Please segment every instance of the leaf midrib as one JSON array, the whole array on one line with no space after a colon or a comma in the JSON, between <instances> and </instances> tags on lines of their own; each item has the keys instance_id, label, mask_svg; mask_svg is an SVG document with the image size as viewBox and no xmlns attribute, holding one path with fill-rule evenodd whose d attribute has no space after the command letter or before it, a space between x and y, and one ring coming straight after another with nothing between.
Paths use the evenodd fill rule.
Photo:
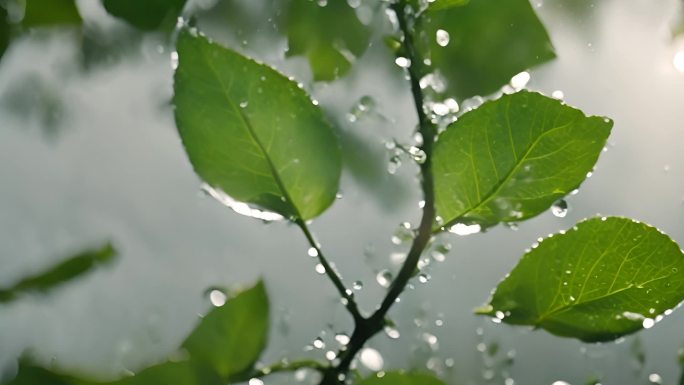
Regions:
<instances>
[{"instance_id":1,"label":"leaf midrib","mask_svg":"<svg viewBox=\"0 0 684 385\"><path fill-rule=\"evenodd\" d=\"M258 137L248 118L241 109L232 101L227 92L227 88L223 82L217 70L209 58L205 49L200 50L204 58L217 81L220 85L221 90L227 102L240 117L246 130L262 152L264 159L265 159L277 186L298 219L301 218L301 214L289 195L277 171L277 170L268 153Z\"/></svg>"},{"instance_id":2,"label":"leaf midrib","mask_svg":"<svg viewBox=\"0 0 684 385\"><path fill-rule=\"evenodd\" d=\"M532 151L539 143L542 138L555 131L560 129L565 128L574 123L578 119L574 119L565 124L549 129L541 134L528 146L523 155L517 162L515 166L505 175L503 180L489 193L485 197L481 202L459 214L453 219L443 226L447 228L452 226L464 218L463 217L487 204L493 199L518 171L521 165L525 162ZM506 117L508 118L509 113L506 113Z\"/></svg>"}]
</instances>

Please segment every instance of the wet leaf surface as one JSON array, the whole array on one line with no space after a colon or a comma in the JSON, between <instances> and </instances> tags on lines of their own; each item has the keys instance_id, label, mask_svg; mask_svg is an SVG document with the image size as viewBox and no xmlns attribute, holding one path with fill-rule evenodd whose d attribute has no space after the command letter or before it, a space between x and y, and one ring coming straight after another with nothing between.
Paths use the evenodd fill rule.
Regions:
<instances>
[{"instance_id":1,"label":"wet leaf surface","mask_svg":"<svg viewBox=\"0 0 684 385\"><path fill-rule=\"evenodd\" d=\"M584 220L572 229L545 239L524 255L518 264L498 286L489 304L478 311L508 324L531 326L544 329L555 335L576 338L586 342L609 341L654 325L660 315L671 310L684 299L684 254L675 242L655 228L626 218L609 217Z\"/></svg>"}]
</instances>

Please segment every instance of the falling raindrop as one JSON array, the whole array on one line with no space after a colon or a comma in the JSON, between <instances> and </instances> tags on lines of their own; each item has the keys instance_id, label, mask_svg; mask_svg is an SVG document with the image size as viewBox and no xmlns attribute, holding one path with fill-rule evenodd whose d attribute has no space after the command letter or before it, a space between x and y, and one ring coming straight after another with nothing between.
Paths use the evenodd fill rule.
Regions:
<instances>
[{"instance_id":1,"label":"falling raindrop","mask_svg":"<svg viewBox=\"0 0 684 385\"><path fill-rule=\"evenodd\" d=\"M428 333L423 333L423 339L428 345L432 351L435 351L439 349L439 347L438 338L432 334Z\"/></svg>"},{"instance_id":2,"label":"falling raindrop","mask_svg":"<svg viewBox=\"0 0 684 385\"><path fill-rule=\"evenodd\" d=\"M557 217L562 218L566 216L568 211L568 205L566 201L562 199L560 199L553 204L551 208L552 214Z\"/></svg>"},{"instance_id":3,"label":"falling raindrop","mask_svg":"<svg viewBox=\"0 0 684 385\"><path fill-rule=\"evenodd\" d=\"M220 307L224 305L227 301L227 297L225 293L219 290L215 289L210 291L209 296L210 301L212 305L216 307Z\"/></svg>"},{"instance_id":4,"label":"falling raindrop","mask_svg":"<svg viewBox=\"0 0 684 385\"><path fill-rule=\"evenodd\" d=\"M383 369L384 365L384 360L381 354L376 350L372 348L364 348L359 355L359 359L362 364L367 368L372 371L379 371Z\"/></svg>"},{"instance_id":5,"label":"falling raindrop","mask_svg":"<svg viewBox=\"0 0 684 385\"><path fill-rule=\"evenodd\" d=\"M400 67L403 68L407 68L411 66L411 60L405 57L397 57L395 60L395 64Z\"/></svg>"},{"instance_id":6,"label":"falling raindrop","mask_svg":"<svg viewBox=\"0 0 684 385\"><path fill-rule=\"evenodd\" d=\"M384 288L389 288L390 285L393 279L392 273L389 270L385 269L381 271L376 275L376 280L379 285Z\"/></svg>"},{"instance_id":7,"label":"falling raindrop","mask_svg":"<svg viewBox=\"0 0 684 385\"><path fill-rule=\"evenodd\" d=\"M650 383L655 384L662 384L662 377L657 373L650 373L648 377Z\"/></svg>"},{"instance_id":8,"label":"falling raindrop","mask_svg":"<svg viewBox=\"0 0 684 385\"><path fill-rule=\"evenodd\" d=\"M412 241L415 236L415 231L411 228L411 224L408 222L402 222L392 236L391 240L395 245L399 245L409 241Z\"/></svg>"},{"instance_id":9,"label":"falling raindrop","mask_svg":"<svg viewBox=\"0 0 684 385\"><path fill-rule=\"evenodd\" d=\"M398 155L394 155L390 157L390 158L387 169L390 174L395 174L399 168L400 168L402 163L401 161L401 157Z\"/></svg>"},{"instance_id":10,"label":"falling raindrop","mask_svg":"<svg viewBox=\"0 0 684 385\"><path fill-rule=\"evenodd\" d=\"M450 40L450 36L448 32L444 30L440 29L439 28L436 32L436 41L439 46L444 47L448 45Z\"/></svg>"},{"instance_id":11,"label":"falling raindrop","mask_svg":"<svg viewBox=\"0 0 684 385\"><path fill-rule=\"evenodd\" d=\"M384 327L384 333L391 339L396 339L400 338L400 332L394 326L388 325Z\"/></svg>"},{"instance_id":12,"label":"falling raindrop","mask_svg":"<svg viewBox=\"0 0 684 385\"><path fill-rule=\"evenodd\" d=\"M425 152L419 148L414 146L411 146L408 150L408 152L412 159L419 164L424 164L427 158L427 157Z\"/></svg>"},{"instance_id":13,"label":"falling raindrop","mask_svg":"<svg viewBox=\"0 0 684 385\"><path fill-rule=\"evenodd\" d=\"M350 336L345 333L338 333L335 335L335 339L341 346L345 346L348 345L350 341Z\"/></svg>"}]
</instances>

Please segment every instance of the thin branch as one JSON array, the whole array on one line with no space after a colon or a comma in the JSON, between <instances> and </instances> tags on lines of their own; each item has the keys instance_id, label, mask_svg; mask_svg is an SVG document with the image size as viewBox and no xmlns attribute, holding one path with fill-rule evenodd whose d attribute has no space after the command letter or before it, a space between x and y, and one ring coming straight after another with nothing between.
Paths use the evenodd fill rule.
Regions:
<instances>
[{"instance_id":1,"label":"thin branch","mask_svg":"<svg viewBox=\"0 0 684 385\"><path fill-rule=\"evenodd\" d=\"M400 0L390 6L396 13L400 30L403 34L402 45L406 56L412 64L408 69L410 77L411 90L419 122L419 131L423 138L421 149L426 154L426 159L420 166L422 176L421 185L423 191L425 204L417 234L413 241L406 259L378 309L371 317L360 319L357 323L346 350L341 351L338 356L340 360L339 364L325 371L320 385L335 385L340 384L348 371L354 358L369 339L382 330L385 325L386 314L402 292L415 272L421 256L432 236L432 230L436 215L434 202L435 198L432 171L432 152L437 130L435 125L430 121L423 108L424 101L420 82L421 74L418 68L423 64L414 45L410 29L408 16L405 12L406 0Z\"/></svg>"},{"instance_id":2,"label":"thin branch","mask_svg":"<svg viewBox=\"0 0 684 385\"><path fill-rule=\"evenodd\" d=\"M359 311L358 306L353 296L353 292L346 288L340 277L325 257L319 245L315 240L304 220L297 218L296 223L300 228L309 242L310 246L316 250L316 256L323 267L325 271L325 273L334 285L341 297L344 305L352 316L356 324L362 322L363 318Z\"/></svg>"}]
</instances>

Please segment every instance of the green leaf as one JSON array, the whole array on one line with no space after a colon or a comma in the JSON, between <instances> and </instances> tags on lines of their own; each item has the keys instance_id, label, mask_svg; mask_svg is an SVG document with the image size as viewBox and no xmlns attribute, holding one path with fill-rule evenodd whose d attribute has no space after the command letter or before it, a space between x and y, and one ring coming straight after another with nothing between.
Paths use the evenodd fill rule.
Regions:
<instances>
[{"instance_id":1,"label":"green leaf","mask_svg":"<svg viewBox=\"0 0 684 385\"><path fill-rule=\"evenodd\" d=\"M10 35L11 31L10 26L7 19L8 15L7 10L0 5L0 59L3 55L9 45L10 41Z\"/></svg>"},{"instance_id":2,"label":"green leaf","mask_svg":"<svg viewBox=\"0 0 684 385\"><path fill-rule=\"evenodd\" d=\"M287 32L288 44L287 56L303 55L307 57L316 81L331 81L346 74L351 67L353 58L361 56L369 45L370 32L367 27L360 22L354 9L349 6L346 1L330 1L324 6L319 6L315 1L305 0L292 0L285 15L284 27Z\"/></svg>"},{"instance_id":3,"label":"green leaf","mask_svg":"<svg viewBox=\"0 0 684 385\"><path fill-rule=\"evenodd\" d=\"M25 27L45 27L61 25L78 25L82 24L82 20L75 2L75 0L26 0L25 14L21 24Z\"/></svg>"},{"instance_id":4,"label":"green leaf","mask_svg":"<svg viewBox=\"0 0 684 385\"><path fill-rule=\"evenodd\" d=\"M429 5L429 10L432 11L443 10L455 7L459 7L468 4L470 0L436 0Z\"/></svg>"},{"instance_id":5,"label":"green leaf","mask_svg":"<svg viewBox=\"0 0 684 385\"><path fill-rule=\"evenodd\" d=\"M587 219L569 230L548 238L526 253L510 274L499 284L489 304L477 312L493 316L508 324L533 326L544 329L558 336L573 337L587 342L608 341L652 326L662 312L668 312L684 299L684 254L675 242L655 228L626 218L611 217Z\"/></svg>"},{"instance_id":6,"label":"green leaf","mask_svg":"<svg viewBox=\"0 0 684 385\"><path fill-rule=\"evenodd\" d=\"M448 92L461 100L476 95L485 95L496 91L518 73L556 57L545 28L535 14L528 0L471 0L468 4L458 7L448 5L452 2L447 1L444 6L434 3L418 21L414 35L423 37L416 40L417 48L423 56L431 59L432 67L440 72L447 82ZM438 30L446 31L449 37L447 46L442 46L437 43L436 35Z\"/></svg>"},{"instance_id":7,"label":"green leaf","mask_svg":"<svg viewBox=\"0 0 684 385\"><path fill-rule=\"evenodd\" d=\"M64 283L87 273L100 265L109 263L116 257L116 252L110 243L95 249L87 250L69 258L64 261L37 275L25 278L11 287L4 289L0 289L0 303L10 302L16 299L21 295L27 293L44 293Z\"/></svg>"},{"instance_id":8,"label":"green leaf","mask_svg":"<svg viewBox=\"0 0 684 385\"><path fill-rule=\"evenodd\" d=\"M357 385L445 385L442 381L428 374L409 373L397 372L387 372L381 377L376 375L360 381Z\"/></svg>"},{"instance_id":9,"label":"green leaf","mask_svg":"<svg viewBox=\"0 0 684 385\"><path fill-rule=\"evenodd\" d=\"M103 4L108 13L124 20L136 28L147 31L156 30L165 25L175 25L177 18L183 9L187 0L103 0Z\"/></svg>"},{"instance_id":10,"label":"green leaf","mask_svg":"<svg viewBox=\"0 0 684 385\"><path fill-rule=\"evenodd\" d=\"M523 91L484 103L478 108L463 115L440 135L433 154L436 203L437 214L443 219L447 227L457 223L478 224L484 227L503 222L519 221L535 216L548 209L556 200L577 188L594 166L610 133L613 121L598 117L587 117L580 111L537 93Z\"/></svg>"},{"instance_id":11,"label":"green leaf","mask_svg":"<svg viewBox=\"0 0 684 385\"><path fill-rule=\"evenodd\" d=\"M220 385L224 382L214 373L206 368L197 365L191 362L167 362L147 368L132 376L106 383L86 380L47 369L23 361L20 363L17 376L6 385L159 385L163 384L184 385Z\"/></svg>"},{"instance_id":12,"label":"green leaf","mask_svg":"<svg viewBox=\"0 0 684 385\"><path fill-rule=\"evenodd\" d=\"M311 219L331 205L337 193L341 170L341 157L337 139L321 111L295 83L266 65L260 64L233 51L210 42L206 38L181 31L177 44L179 66L175 75L175 112L177 125L186 150L197 174L212 187L219 189L238 201L252 203L290 218Z\"/></svg>"},{"instance_id":13,"label":"green leaf","mask_svg":"<svg viewBox=\"0 0 684 385\"><path fill-rule=\"evenodd\" d=\"M192 361L204 364L212 368L224 378L236 376L250 369L259 357L266 343L268 328L269 307L267 295L263 283L259 281L257 285L231 299L223 306L214 309L202 319L200 323L182 345L188 352Z\"/></svg>"}]
</instances>

